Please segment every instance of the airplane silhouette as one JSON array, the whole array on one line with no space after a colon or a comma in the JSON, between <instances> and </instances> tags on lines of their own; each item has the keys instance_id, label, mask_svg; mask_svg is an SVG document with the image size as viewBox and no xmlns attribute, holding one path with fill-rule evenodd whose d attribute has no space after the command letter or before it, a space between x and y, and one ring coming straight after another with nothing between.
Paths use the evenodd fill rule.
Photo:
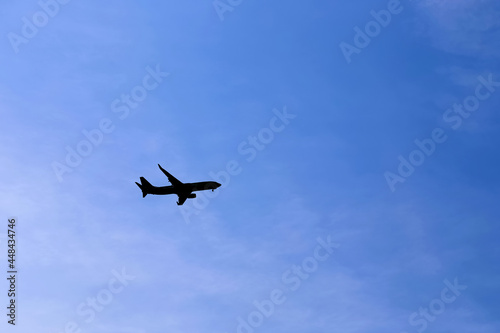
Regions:
<instances>
[{"instance_id":1,"label":"airplane silhouette","mask_svg":"<svg viewBox=\"0 0 500 333\"><path fill-rule=\"evenodd\" d=\"M177 179L169 173L158 164L161 171L167 176L169 181L173 185L169 186L156 187L150 184L144 177L140 177L141 184L135 182L139 187L142 190L143 198L148 194L157 195L176 194L178 197L177 205L181 205L189 198L196 198L196 194L191 192L198 191L207 190L211 189L213 191L222 185L214 181L209 181L193 183L183 183Z\"/></svg>"}]
</instances>

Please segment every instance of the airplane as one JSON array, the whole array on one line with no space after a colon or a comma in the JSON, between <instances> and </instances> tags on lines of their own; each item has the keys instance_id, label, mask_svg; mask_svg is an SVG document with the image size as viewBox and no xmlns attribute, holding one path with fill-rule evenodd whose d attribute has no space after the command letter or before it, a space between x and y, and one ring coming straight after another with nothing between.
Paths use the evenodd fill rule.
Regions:
<instances>
[{"instance_id":1,"label":"airplane","mask_svg":"<svg viewBox=\"0 0 500 333\"><path fill-rule=\"evenodd\" d=\"M185 201L189 198L189 199L196 198L196 194L191 192L198 191L207 190L211 189L213 191L222 185L217 182L213 181L209 181L193 183L183 183L177 179L164 169L163 169L159 163L158 165L160 169L167 177L169 181L172 185L168 186L157 187L150 184L144 177L140 177L141 183L135 182L141 190L144 198L147 194L158 195L176 194L178 197L177 205L183 205Z\"/></svg>"}]
</instances>

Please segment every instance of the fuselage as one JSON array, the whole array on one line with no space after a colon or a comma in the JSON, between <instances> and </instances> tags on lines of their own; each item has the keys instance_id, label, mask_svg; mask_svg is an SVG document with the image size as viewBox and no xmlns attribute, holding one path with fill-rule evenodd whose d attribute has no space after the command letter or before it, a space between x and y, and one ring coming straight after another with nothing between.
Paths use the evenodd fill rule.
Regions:
<instances>
[{"instance_id":1,"label":"fuselage","mask_svg":"<svg viewBox=\"0 0 500 333\"><path fill-rule=\"evenodd\" d=\"M188 183L184 183L179 186L162 186L158 187L156 186L152 186L147 189L148 194L158 195L177 194L190 193L195 191L210 190L214 190L222 185L218 183L213 181L208 181L204 182Z\"/></svg>"}]
</instances>

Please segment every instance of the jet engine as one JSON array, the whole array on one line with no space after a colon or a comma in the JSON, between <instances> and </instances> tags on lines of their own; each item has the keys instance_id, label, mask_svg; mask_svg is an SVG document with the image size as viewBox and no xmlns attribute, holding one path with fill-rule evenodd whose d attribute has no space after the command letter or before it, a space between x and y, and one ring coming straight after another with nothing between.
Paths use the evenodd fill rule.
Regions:
<instances>
[{"instance_id":1,"label":"jet engine","mask_svg":"<svg viewBox=\"0 0 500 333\"><path fill-rule=\"evenodd\" d=\"M191 194L186 198L196 198L196 194L192 193L193 194Z\"/></svg>"}]
</instances>

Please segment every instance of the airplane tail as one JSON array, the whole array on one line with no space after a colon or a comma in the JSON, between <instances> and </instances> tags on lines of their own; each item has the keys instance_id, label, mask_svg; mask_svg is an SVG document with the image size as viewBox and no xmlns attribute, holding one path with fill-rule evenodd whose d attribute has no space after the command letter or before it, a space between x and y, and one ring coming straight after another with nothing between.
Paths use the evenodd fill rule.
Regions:
<instances>
[{"instance_id":1,"label":"airplane tail","mask_svg":"<svg viewBox=\"0 0 500 333\"><path fill-rule=\"evenodd\" d=\"M142 184L135 182L141 190L143 195L143 199L148 193L148 189L152 187L152 186L144 177L140 177L141 183Z\"/></svg>"}]
</instances>

